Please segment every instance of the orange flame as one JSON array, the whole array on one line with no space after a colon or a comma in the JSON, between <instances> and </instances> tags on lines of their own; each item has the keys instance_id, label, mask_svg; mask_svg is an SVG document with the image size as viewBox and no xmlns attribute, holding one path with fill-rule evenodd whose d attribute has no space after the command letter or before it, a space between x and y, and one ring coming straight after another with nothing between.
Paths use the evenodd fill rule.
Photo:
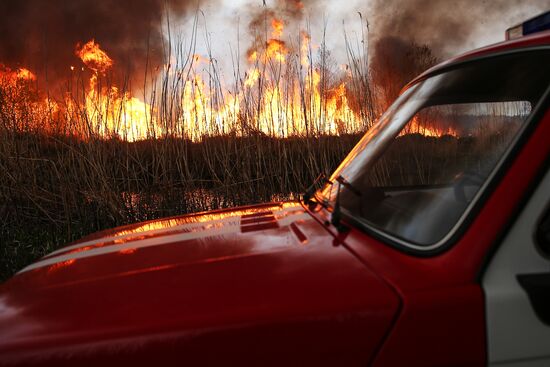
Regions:
<instances>
[{"instance_id":1,"label":"orange flame","mask_svg":"<svg viewBox=\"0 0 550 367\"><path fill-rule=\"evenodd\" d=\"M25 68L20 68L13 70L0 64L0 81L4 84L14 85L20 82L28 82L36 80L36 76L29 70Z\"/></svg>"},{"instance_id":2,"label":"orange flame","mask_svg":"<svg viewBox=\"0 0 550 367\"><path fill-rule=\"evenodd\" d=\"M272 32L273 38L279 38L282 36L284 28L284 24L283 21L274 18L271 23L273 30Z\"/></svg>"},{"instance_id":3,"label":"orange flame","mask_svg":"<svg viewBox=\"0 0 550 367\"><path fill-rule=\"evenodd\" d=\"M74 259L70 259L65 261L57 263L54 264L49 267L48 270L49 273L54 272L63 268L64 268L68 267L72 265L77 261Z\"/></svg>"},{"instance_id":4,"label":"orange flame","mask_svg":"<svg viewBox=\"0 0 550 367\"><path fill-rule=\"evenodd\" d=\"M107 53L101 49L100 45L93 40L82 46L78 45L76 53L88 68L95 72L90 79L85 102L85 108L86 120L91 124L92 132L104 137L116 136L129 141L144 139L158 131L152 131L149 114L151 107L137 98L131 96L127 93L120 93L117 87L105 88L99 88L98 83L99 73L105 73L112 67L114 63ZM67 106L72 107L72 101L67 101Z\"/></svg>"},{"instance_id":5,"label":"orange flame","mask_svg":"<svg viewBox=\"0 0 550 367\"><path fill-rule=\"evenodd\" d=\"M459 133L454 129L450 127L444 128L446 127L438 126L433 124L429 125L419 122L418 116L415 116L409 123L405 128L399 135L400 136L411 134L419 134L428 137L432 137L439 138L447 135L455 137L459 137Z\"/></svg>"},{"instance_id":6,"label":"orange flame","mask_svg":"<svg viewBox=\"0 0 550 367\"><path fill-rule=\"evenodd\" d=\"M285 42L277 39L271 39L267 42L266 49L266 54L267 60L274 60L283 63L286 61L286 55L288 54L288 50L286 47Z\"/></svg>"},{"instance_id":7,"label":"orange flame","mask_svg":"<svg viewBox=\"0 0 550 367\"><path fill-rule=\"evenodd\" d=\"M254 68L246 74L246 79L244 83L245 86L248 87L252 87L259 79L261 75L260 71L259 70Z\"/></svg>"},{"instance_id":8,"label":"orange flame","mask_svg":"<svg viewBox=\"0 0 550 367\"><path fill-rule=\"evenodd\" d=\"M29 81L36 80L36 76L30 71L29 70L24 68L21 68L17 70L16 74L16 78L19 80L24 80Z\"/></svg>"},{"instance_id":9,"label":"orange flame","mask_svg":"<svg viewBox=\"0 0 550 367\"><path fill-rule=\"evenodd\" d=\"M178 70L176 59L164 67L167 78L175 78L178 91L170 101L170 112L165 111L159 100L152 99L150 104L114 86L103 86L104 75L113 67L115 62L93 39L86 43L76 45L75 53L92 73L84 95L76 100L67 97L62 108L48 100L44 110L58 112L66 117L66 121L77 121L79 133L85 137L87 132L105 138L113 137L133 141L169 134L198 141L207 136L229 134L244 135L248 132L259 133L281 138L290 136L316 134L342 134L362 131L366 124L363 117L353 108L350 99L352 73L348 66L342 66L339 74L329 82L328 71L315 63L313 55L318 54L308 31L301 31L298 45L291 41L282 39L285 29L285 21L270 15L271 34L264 38L257 37L247 55L250 64L235 89L228 90L221 81L202 78L212 76L211 69L200 72L201 67L212 68L215 63L213 58L191 53L191 61L185 70ZM0 82L18 86L23 81L30 81L36 78L29 70L23 68L12 71L0 65ZM410 133L418 133L429 136L457 135L457 132L442 128L421 126L416 120L410 124ZM298 10L303 8L303 2L296 0L292 2ZM74 72L76 67L70 66L70 70Z\"/></svg>"},{"instance_id":10,"label":"orange flame","mask_svg":"<svg viewBox=\"0 0 550 367\"><path fill-rule=\"evenodd\" d=\"M75 53L83 62L87 67L91 69L96 73L104 73L112 67L114 63L112 59L102 50L101 50L99 45L93 39L83 45L77 44Z\"/></svg>"}]
</instances>

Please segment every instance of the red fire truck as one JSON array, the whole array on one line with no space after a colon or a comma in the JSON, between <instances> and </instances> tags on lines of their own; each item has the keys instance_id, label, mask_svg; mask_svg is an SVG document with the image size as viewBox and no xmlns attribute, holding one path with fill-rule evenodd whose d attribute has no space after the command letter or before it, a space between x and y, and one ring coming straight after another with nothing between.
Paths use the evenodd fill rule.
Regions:
<instances>
[{"instance_id":1,"label":"red fire truck","mask_svg":"<svg viewBox=\"0 0 550 367\"><path fill-rule=\"evenodd\" d=\"M411 82L392 106L366 134L331 177L320 177L300 201L266 204L151 221L96 233L38 260L0 286L0 365L75 366L200 365L311 366L550 366L550 30L549 12L508 31L508 41L465 54L432 68Z\"/></svg>"}]
</instances>

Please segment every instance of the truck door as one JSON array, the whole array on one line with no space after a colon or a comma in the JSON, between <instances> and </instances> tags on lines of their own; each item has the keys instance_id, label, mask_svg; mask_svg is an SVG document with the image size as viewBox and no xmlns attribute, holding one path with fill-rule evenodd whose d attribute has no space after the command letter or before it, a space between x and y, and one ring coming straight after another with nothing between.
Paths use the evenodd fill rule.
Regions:
<instances>
[{"instance_id":1,"label":"truck door","mask_svg":"<svg viewBox=\"0 0 550 367\"><path fill-rule=\"evenodd\" d=\"M490 366L527 367L550 366L550 170L549 169L506 235L490 261L482 279L482 283L486 299L486 315L488 346L488 360Z\"/></svg>"}]
</instances>

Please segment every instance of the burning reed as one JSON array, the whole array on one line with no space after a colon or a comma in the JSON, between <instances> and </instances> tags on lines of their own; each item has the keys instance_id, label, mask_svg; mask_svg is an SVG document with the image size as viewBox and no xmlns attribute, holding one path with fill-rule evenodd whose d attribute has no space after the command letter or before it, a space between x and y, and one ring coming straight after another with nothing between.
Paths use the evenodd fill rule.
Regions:
<instances>
[{"instance_id":1,"label":"burning reed","mask_svg":"<svg viewBox=\"0 0 550 367\"><path fill-rule=\"evenodd\" d=\"M364 39L360 47L353 47L346 37L347 65L337 66L323 42L315 47L308 33L300 30L295 37L284 37L285 23L273 12L262 12L250 26L257 36L247 52L246 71L236 67L233 81L226 85L214 55L196 55L197 29L196 18L190 42L186 45L168 40L168 63L157 73L147 69L140 99L133 92L131 78L121 78L114 72L117 62L94 39L75 44L74 54L82 63L67 66L71 71L60 94L37 90L37 77L29 69L1 67L0 74L0 233L1 279L56 248L93 231L138 221L213 209L296 197L319 173L332 171L375 120L387 103L384 91L392 83L402 84L404 80L385 81L383 86L372 84L376 72L369 69ZM443 135L448 132L433 130L431 136ZM435 61L423 56L422 63Z\"/></svg>"}]
</instances>

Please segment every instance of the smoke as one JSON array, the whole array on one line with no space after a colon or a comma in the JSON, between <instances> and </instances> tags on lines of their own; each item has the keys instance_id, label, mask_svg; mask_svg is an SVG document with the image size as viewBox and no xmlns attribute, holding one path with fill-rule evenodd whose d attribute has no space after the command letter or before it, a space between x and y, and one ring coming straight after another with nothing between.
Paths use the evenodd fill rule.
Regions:
<instances>
[{"instance_id":1,"label":"smoke","mask_svg":"<svg viewBox=\"0 0 550 367\"><path fill-rule=\"evenodd\" d=\"M185 0L7 0L1 0L0 5L0 62L11 67L27 66L53 86L56 81L65 79L70 71L70 66L75 65L79 69L82 64L75 56L75 45L95 39L108 54L114 59L117 70L130 74L142 72L147 61L152 65L159 65L163 60L163 38L161 30L163 16L167 14L174 17L183 15L197 5L196 1Z\"/></svg>"},{"instance_id":2,"label":"smoke","mask_svg":"<svg viewBox=\"0 0 550 367\"><path fill-rule=\"evenodd\" d=\"M374 42L385 37L396 37L406 41L412 41L429 46L437 56L446 58L460 51L477 47L475 41L479 39L479 35L485 33L488 39L494 39L494 34L499 39L504 40L505 29L542 12L550 9L550 0L540 0L534 1L530 4L522 1L512 0L455 0L451 1L437 0L409 0L405 1L393 0L374 0L371 6L369 19L372 24Z\"/></svg>"},{"instance_id":3,"label":"smoke","mask_svg":"<svg viewBox=\"0 0 550 367\"><path fill-rule=\"evenodd\" d=\"M397 98L403 86L424 71L438 62L431 49L426 45L420 45L414 42L391 36L380 39L375 43L371 63L372 76L374 85L378 86L381 105L378 107L383 111Z\"/></svg>"},{"instance_id":4,"label":"smoke","mask_svg":"<svg viewBox=\"0 0 550 367\"><path fill-rule=\"evenodd\" d=\"M70 65L78 71L83 64L75 55L75 46L95 39L114 61L115 70L130 75L137 85L147 63L152 70L164 63L164 53L163 20L168 13L172 19L181 18L206 4L217 5L220 0L0 0L0 63L12 68L27 67L37 75L39 80L54 85L56 81L65 81L71 72ZM384 65L389 60L404 60L403 56L417 53L416 46L428 45L434 56L442 59L463 50L479 46L480 35L484 32L498 33L499 40L504 38L505 24L509 26L550 8L550 0L539 0L531 4L510 0L352 0L345 2L326 0L239 0L238 13L245 15L251 39L249 53L265 46L266 38L272 38L271 22L274 18L284 20L285 36L300 34L305 20L319 28L325 16L340 24L340 16L352 21L359 10L370 22L369 42L372 51L368 54L373 58L381 54L371 65ZM328 42L334 45L335 55L344 53L339 26L335 25L328 28ZM225 39L236 23L232 16L230 21L221 24L220 38ZM408 79L410 73L406 70L400 79ZM217 6L219 13L226 11ZM416 70L426 65L411 68Z\"/></svg>"},{"instance_id":5,"label":"smoke","mask_svg":"<svg viewBox=\"0 0 550 367\"><path fill-rule=\"evenodd\" d=\"M370 64L375 85L379 86L379 92L382 96L382 109L386 108L397 96L402 87L413 78L439 61L461 52L476 48L482 45L504 40L504 34L506 29L517 24L550 8L550 0L540 0L535 4L522 3L520 7L517 0L455 0L451 1L435 0L409 0L405 1L391 0L374 0L369 10L370 43L372 47Z\"/></svg>"},{"instance_id":6,"label":"smoke","mask_svg":"<svg viewBox=\"0 0 550 367\"><path fill-rule=\"evenodd\" d=\"M248 16L250 20L248 26L249 32L253 39L252 43L247 51L247 56L250 60L250 56L265 48L270 44L281 50L288 51L286 42L280 39L284 30L292 32L296 32L300 26L300 21L304 18L306 6L307 4L310 11L315 2L314 0L305 1L303 0L279 0L269 1L263 0L263 6L255 6L251 3L248 8Z\"/></svg>"}]
</instances>

